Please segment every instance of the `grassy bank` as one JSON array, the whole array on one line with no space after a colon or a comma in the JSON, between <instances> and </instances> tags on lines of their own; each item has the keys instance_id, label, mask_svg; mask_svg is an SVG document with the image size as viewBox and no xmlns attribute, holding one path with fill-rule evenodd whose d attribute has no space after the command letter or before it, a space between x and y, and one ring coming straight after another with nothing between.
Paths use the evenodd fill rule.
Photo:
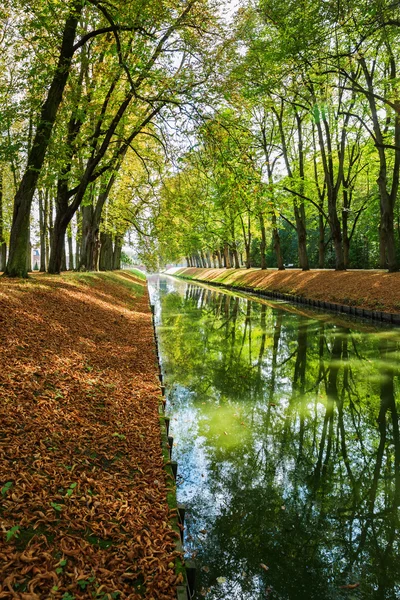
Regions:
<instances>
[{"instance_id":1,"label":"grassy bank","mask_svg":"<svg viewBox=\"0 0 400 600\"><path fill-rule=\"evenodd\" d=\"M232 287L248 287L253 289L293 295L313 300L319 300L377 311L400 313L400 273L388 273L381 271L351 271L341 272L322 270L314 270L303 272L299 270L273 271L254 269L213 269L184 268L173 271L175 275L195 280L213 283L217 283Z\"/></svg>"},{"instance_id":2,"label":"grassy bank","mask_svg":"<svg viewBox=\"0 0 400 600\"><path fill-rule=\"evenodd\" d=\"M170 511L167 504L168 485L160 443L159 403L160 391L155 360L153 332L146 283L139 273L119 272L115 273L66 274L59 277L38 274L25 281L0 279L0 367L2 375L0 386L0 511L2 526L0 541L0 598L41 599L45 598L69 600L84 598L119 599L151 598L168 600L174 598L177 579L174 566L176 533L170 527Z\"/></svg>"}]
</instances>

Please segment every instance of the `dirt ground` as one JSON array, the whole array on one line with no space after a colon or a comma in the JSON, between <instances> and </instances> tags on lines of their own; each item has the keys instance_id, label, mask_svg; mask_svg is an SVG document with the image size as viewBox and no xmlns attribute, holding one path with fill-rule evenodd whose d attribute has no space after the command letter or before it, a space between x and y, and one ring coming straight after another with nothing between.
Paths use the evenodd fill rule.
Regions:
<instances>
[{"instance_id":1,"label":"dirt ground","mask_svg":"<svg viewBox=\"0 0 400 600\"><path fill-rule=\"evenodd\" d=\"M156 600L175 598L175 585L179 582L174 567L176 534L169 524L171 514L165 498L172 482L167 481L160 444L159 405L160 391L156 367L153 334L146 282L127 272L113 274L75 274L59 276L34 275L28 281L0 279L0 509L1 521L0 544L0 598L26 600L95 598L104 600L145 598Z\"/></svg>"},{"instance_id":2,"label":"dirt ground","mask_svg":"<svg viewBox=\"0 0 400 600\"><path fill-rule=\"evenodd\" d=\"M382 271L361 271L351 270L344 272L339 272L327 270L312 270L305 272L295 269L282 271L272 270L261 271L260 269L205 269L188 268L175 270L175 274L211 282L218 282L233 286L238 285L252 287L259 289L296 295L311 299L338 303L367 309L396 313L400 313L400 273L389 273Z\"/></svg>"}]
</instances>

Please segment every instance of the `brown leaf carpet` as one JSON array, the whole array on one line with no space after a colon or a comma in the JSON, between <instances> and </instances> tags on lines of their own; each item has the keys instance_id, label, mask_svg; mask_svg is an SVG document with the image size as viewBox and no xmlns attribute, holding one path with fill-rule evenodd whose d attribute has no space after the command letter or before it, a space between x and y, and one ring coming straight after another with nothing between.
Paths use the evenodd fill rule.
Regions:
<instances>
[{"instance_id":1,"label":"brown leaf carpet","mask_svg":"<svg viewBox=\"0 0 400 600\"><path fill-rule=\"evenodd\" d=\"M160 445L160 429L158 415L159 389L156 372L153 335L146 283L130 273L113 274L76 274L57 277L37 275L26 281L0 280L0 563L0 599L137 599L168 600L174 598L175 572L175 534L170 527L166 495L167 485Z\"/></svg>"}]
</instances>

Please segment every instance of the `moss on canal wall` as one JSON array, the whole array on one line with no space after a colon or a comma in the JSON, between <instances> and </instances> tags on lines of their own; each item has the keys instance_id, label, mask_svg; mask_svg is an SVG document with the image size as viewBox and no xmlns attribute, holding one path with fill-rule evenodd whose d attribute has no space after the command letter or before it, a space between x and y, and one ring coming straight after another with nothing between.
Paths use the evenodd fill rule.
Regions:
<instances>
[{"instance_id":1,"label":"moss on canal wall","mask_svg":"<svg viewBox=\"0 0 400 600\"><path fill-rule=\"evenodd\" d=\"M222 285L233 288L246 288L250 290L294 296L298 298L331 303L364 309L370 311L389 313L400 313L400 273L389 273L382 271L350 271L340 272L325 270L312 270L305 272L295 269L283 271L252 269L218 269L183 268L172 270L171 274L193 280Z\"/></svg>"}]
</instances>

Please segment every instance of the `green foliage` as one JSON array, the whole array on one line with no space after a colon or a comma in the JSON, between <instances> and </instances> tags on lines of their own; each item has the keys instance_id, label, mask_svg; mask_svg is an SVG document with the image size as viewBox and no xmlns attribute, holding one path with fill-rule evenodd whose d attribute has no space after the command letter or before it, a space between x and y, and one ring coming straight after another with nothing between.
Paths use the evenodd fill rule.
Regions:
<instances>
[{"instance_id":1,"label":"green foliage","mask_svg":"<svg viewBox=\"0 0 400 600\"><path fill-rule=\"evenodd\" d=\"M5 484L1 489L1 493L4 498L13 485L13 482L11 481L9 481L5 483Z\"/></svg>"},{"instance_id":2,"label":"green foliage","mask_svg":"<svg viewBox=\"0 0 400 600\"><path fill-rule=\"evenodd\" d=\"M8 542L12 540L13 538L17 538L19 535L20 527L21 526L17 525L12 527L6 532L6 541Z\"/></svg>"}]
</instances>

